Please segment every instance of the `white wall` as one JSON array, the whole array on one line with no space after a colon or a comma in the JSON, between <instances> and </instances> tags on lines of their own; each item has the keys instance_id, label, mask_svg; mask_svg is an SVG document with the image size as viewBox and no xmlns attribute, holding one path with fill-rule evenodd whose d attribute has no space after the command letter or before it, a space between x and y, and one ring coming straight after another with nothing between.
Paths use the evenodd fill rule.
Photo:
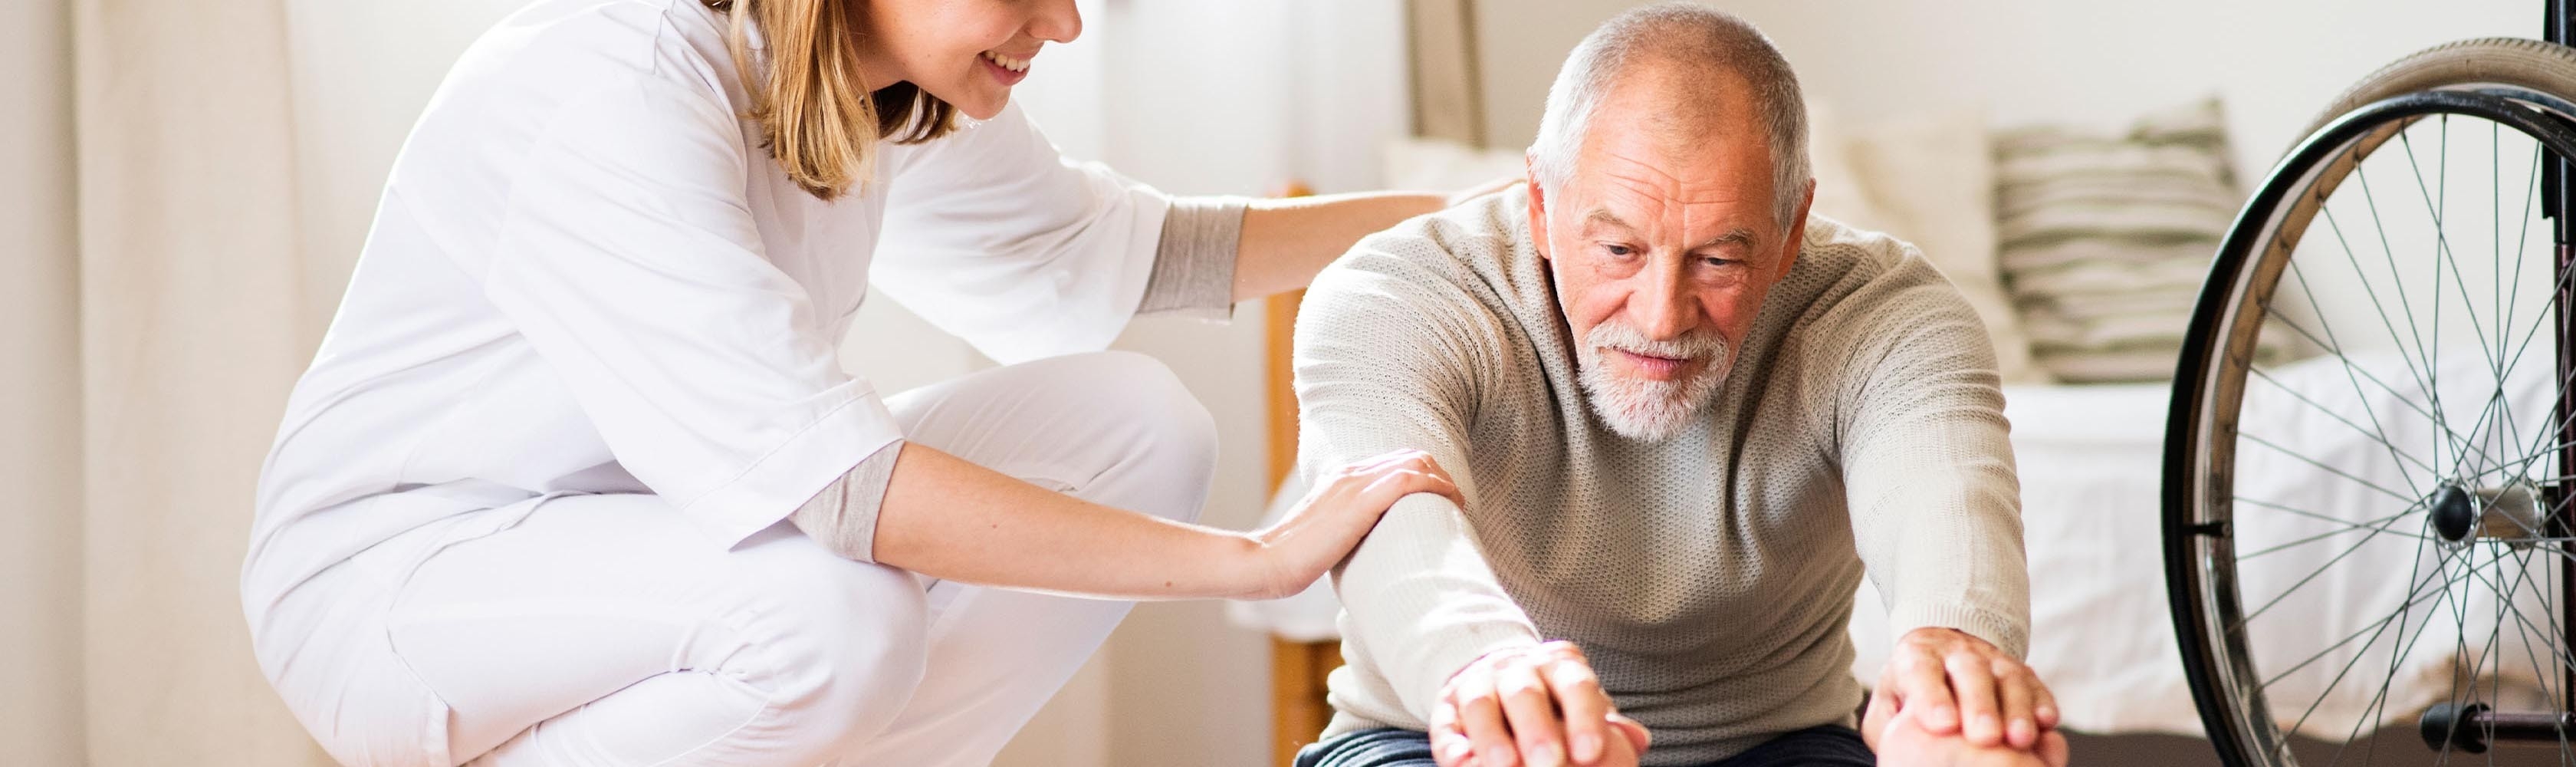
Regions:
<instances>
[{"instance_id":1,"label":"white wall","mask_svg":"<svg viewBox=\"0 0 2576 767\"><path fill-rule=\"evenodd\" d=\"M2160 3L2101 0L1955 0L1895 3L1872 0L1710 0L1707 4L1741 14L1772 36L1796 68L1809 95L1829 99L1840 114L1855 120L1934 109L1981 105L1999 126L2046 121L2117 124L2144 110L2217 93L2226 103L2242 169L2257 178L2333 96L2371 71L2414 50L2465 37L2538 36L2542 4L2531 0L2168 0ZM1486 0L1477 6L1489 134L1502 146L1524 146L1534 134L1546 86L1566 51L1602 20L1635 3L1624 0Z\"/></svg>"},{"instance_id":2,"label":"white wall","mask_svg":"<svg viewBox=\"0 0 2576 767\"><path fill-rule=\"evenodd\" d=\"M79 362L74 204L71 159L73 152L68 4L59 0L8 0L0 5L0 62L0 487L10 488L10 499L0 506L0 649L10 658L0 669L0 747L12 763L73 765L84 762L81 691Z\"/></svg>"}]
</instances>

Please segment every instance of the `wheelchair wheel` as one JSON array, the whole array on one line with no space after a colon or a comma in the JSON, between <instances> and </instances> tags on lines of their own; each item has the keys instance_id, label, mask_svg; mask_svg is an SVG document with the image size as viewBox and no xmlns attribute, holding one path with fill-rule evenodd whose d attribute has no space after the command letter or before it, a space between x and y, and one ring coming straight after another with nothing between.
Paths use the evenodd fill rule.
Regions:
<instances>
[{"instance_id":1,"label":"wheelchair wheel","mask_svg":"<svg viewBox=\"0 0 2576 767\"><path fill-rule=\"evenodd\" d=\"M2576 647L2576 528L2567 512L2576 462L2576 402L2570 392L2571 268L2563 163L2576 155L2576 50L2519 38L2455 42L2399 61L2343 94L2253 195L2220 248L2196 308L2174 386L2164 465L2165 556L2175 630L2204 727L2223 760L2238 767L2305 765L2576 764Z\"/></svg>"}]
</instances>

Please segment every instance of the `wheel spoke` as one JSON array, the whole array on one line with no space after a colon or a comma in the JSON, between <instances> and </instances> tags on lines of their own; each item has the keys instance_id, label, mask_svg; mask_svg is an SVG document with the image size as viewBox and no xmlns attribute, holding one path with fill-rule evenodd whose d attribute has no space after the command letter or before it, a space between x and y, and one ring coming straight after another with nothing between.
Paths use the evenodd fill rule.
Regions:
<instances>
[{"instance_id":1,"label":"wheel spoke","mask_svg":"<svg viewBox=\"0 0 2576 767\"><path fill-rule=\"evenodd\" d=\"M2381 523L2372 534L2346 548L2254 611L2245 615L2237 621L2236 625L2229 627L2231 633L2242 631L2246 625L2322 575L2336 564L2375 540L2378 533L2385 532L2386 527L2404 519L2409 514L2400 514L2388 518L2386 522Z\"/></svg>"},{"instance_id":2,"label":"wheel spoke","mask_svg":"<svg viewBox=\"0 0 2576 767\"><path fill-rule=\"evenodd\" d=\"M2417 606L2429 599L2435 599L2448 594L2453 587L2459 585L2467 576L2442 577L2442 572L2438 568L2435 573L2414 583L2401 605L2385 617L2350 634L2288 668L2284 669L2258 684L2258 689L2267 689L2366 634L2374 634L2374 639L2364 644L2365 652L2357 653L2353 660L2347 662L2344 671L2348 672L2351 665L2366 654L2366 649L2375 639L2376 633L2383 633L2390 625L2400 623ZM2344 673L2338 673L2336 679L2341 679ZM2298 722L2304 723L2304 715ZM2403 628L2399 631L2403 639Z\"/></svg>"},{"instance_id":3,"label":"wheel spoke","mask_svg":"<svg viewBox=\"0 0 2576 767\"><path fill-rule=\"evenodd\" d=\"M2331 419L2349 427L2362 436L2387 449L2393 459L2399 459L2401 473L2405 462L2411 462L2431 475L2439 475L2439 470L2410 451L2403 450L2388 439L2384 431L2377 428L2375 412L2370 415L2374 423L2373 428L2365 428L2309 397L2302 392L2279 381L2258 367L2249 367L2250 373L2324 414ZM2416 484L2411 475L2406 478L2407 484ZM2366 401L2362 404L2366 413L2370 410ZM2358 383L2356 379L2353 384L2358 392Z\"/></svg>"},{"instance_id":4,"label":"wheel spoke","mask_svg":"<svg viewBox=\"0 0 2576 767\"><path fill-rule=\"evenodd\" d=\"M2386 522L2415 512L2411 509L2389 516L2357 523L2329 515L2240 495L2234 497L2234 501L2293 514L2339 525L2355 530L2368 530ZM2387 534L2429 540L2434 538L2425 535L2387 531ZM2252 555L2239 555L2240 562L2244 557Z\"/></svg>"},{"instance_id":5,"label":"wheel spoke","mask_svg":"<svg viewBox=\"0 0 2576 767\"><path fill-rule=\"evenodd\" d=\"M2264 438L2240 431L2239 437L2270 448L2284 455L2380 492L2398 500L2413 503L2420 501L2343 470L2320 462Z\"/></svg>"},{"instance_id":6,"label":"wheel spoke","mask_svg":"<svg viewBox=\"0 0 2576 767\"><path fill-rule=\"evenodd\" d=\"M2342 352L2340 346L2332 343L2331 336L2321 339L2294 320L2266 307L2267 316L2328 351L2345 369L2348 375L2367 380L2382 391L2392 395L2398 403L2406 406L2425 418L2457 443L2466 444L2466 438L2450 430L2437 418L2410 400L2408 395L2352 362L2350 357ZM2357 393L2357 397L2361 399L2369 412L2368 397ZM2294 262L2290 268L2294 273L2299 269Z\"/></svg>"}]
</instances>

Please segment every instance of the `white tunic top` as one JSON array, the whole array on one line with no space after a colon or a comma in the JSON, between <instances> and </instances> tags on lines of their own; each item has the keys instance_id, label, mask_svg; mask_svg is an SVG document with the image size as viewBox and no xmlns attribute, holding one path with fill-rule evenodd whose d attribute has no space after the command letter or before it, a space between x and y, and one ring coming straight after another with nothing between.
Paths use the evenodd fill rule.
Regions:
<instances>
[{"instance_id":1,"label":"white tunic top","mask_svg":"<svg viewBox=\"0 0 2576 767\"><path fill-rule=\"evenodd\" d=\"M261 482L244 594L255 626L266 604L317 571L405 530L461 513L567 492L655 492L706 529L708 546L728 546L780 519L901 434L872 386L843 372L836 353L870 283L1002 363L1105 347L1140 307L1170 198L1098 166L1068 163L1014 106L992 120L918 146L881 145L870 182L832 204L801 191L765 152L718 16L690 0L541 0L495 27L467 51L430 103L398 158L347 295L312 366L296 387Z\"/></svg>"}]
</instances>

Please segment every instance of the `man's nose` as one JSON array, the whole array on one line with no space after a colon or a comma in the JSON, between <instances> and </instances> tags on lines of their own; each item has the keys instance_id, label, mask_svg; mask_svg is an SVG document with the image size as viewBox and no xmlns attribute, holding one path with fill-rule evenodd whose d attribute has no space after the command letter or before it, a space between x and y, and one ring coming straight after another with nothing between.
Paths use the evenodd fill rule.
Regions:
<instances>
[{"instance_id":1,"label":"man's nose","mask_svg":"<svg viewBox=\"0 0 2576 767\"><path fill-rule=\"evenodd\" d=\"M1629 305L1632 322L1639 331L1656 340L1670 340L1694 329L1698 323L1696 304L1684 289L1677 269L1650 268L1644 271L1643 282L1632 296Z\"/></svg>"}]
</instances>

